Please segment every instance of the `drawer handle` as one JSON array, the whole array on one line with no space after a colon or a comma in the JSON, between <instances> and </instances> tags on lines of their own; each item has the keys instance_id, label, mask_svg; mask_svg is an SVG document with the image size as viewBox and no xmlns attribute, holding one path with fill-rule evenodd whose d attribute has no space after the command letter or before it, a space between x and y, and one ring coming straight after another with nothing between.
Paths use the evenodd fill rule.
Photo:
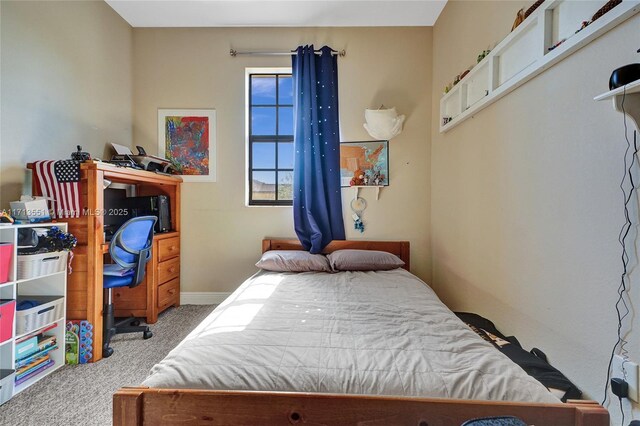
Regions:
<instances>
[{"instance_id":1,"label":"drawer handle","mask_svg":"<svg viewBox=\"0 0 640 426\"><path fill-rule=\"evenodd\" d=\"M168 270L169 273L172 273L176 271L176 268L174 267L170 267Z\"/></svg>"},{"instance_id":2,"label":"drawer handle","mask_svg":"<svg viewBox=\"0 0 640 426\"><path fill-rule=\"evenodd\" d=\"M51 310L55 309L55 306L51 306L49 307L44 309L37 312L38 315L42 314Z\"/></svg>"},{"instance_id":3,"label":"drawer handle","mask_svg":"<svg viewBox=\"0 0 640 426\"><path fill-rule=\"evenodd\" d=\"M168 293L172 295L175 294L175 289L171 289L167 292L170 292Z\"/></svg>"},{"instance_id":4,"label":"drawer handle","mask_svg":"<svg viewBox=\"0 0 640 426\"><path fill-rule=\"evenodd\" d=\"M173 251L176 250L177 247L175 246L170 246L169 249L169 251Z\"/></svg>"}]
</instances>

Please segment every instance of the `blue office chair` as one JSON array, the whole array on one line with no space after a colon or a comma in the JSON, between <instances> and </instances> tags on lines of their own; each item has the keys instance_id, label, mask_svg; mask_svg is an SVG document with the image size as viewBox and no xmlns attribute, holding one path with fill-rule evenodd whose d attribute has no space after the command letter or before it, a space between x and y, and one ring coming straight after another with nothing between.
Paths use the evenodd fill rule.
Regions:
<instances>
[{"instance_id":1,"label":"blue office chair","mask_svg":"<svg viewBox=\"0 0 640 426\"><path fill-rule=\"evenodd\" d=\"M122 225L113 236L110 243L109 252L114 264L105 265L103 273L103 288L105 288L104 323L103 358L113 355L113 349L109 347L111 340L116 334L142 332L144 339L152 338L152 333L148 326L140 326L138 321L132 317L116 322L114 315L114 308L112 298L112 289L127 286L131 288L138 286L143 280L145 272L145 267L150 258L153 240L153 231L157 218L153 216L141 216L129 220Z\"/></svg>"}]
</instances>

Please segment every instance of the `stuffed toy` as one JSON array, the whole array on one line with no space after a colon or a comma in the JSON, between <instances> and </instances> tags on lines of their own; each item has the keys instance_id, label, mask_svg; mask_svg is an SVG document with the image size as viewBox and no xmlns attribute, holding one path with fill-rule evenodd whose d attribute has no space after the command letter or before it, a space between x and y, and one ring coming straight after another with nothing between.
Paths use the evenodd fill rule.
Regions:
<instances>
[{"instance_id":1,"label":"stuffed toy","mask_svg":"<svg viewBox=\"0 0 640 426\"><path fill-rule=\"evenodd\" d=\"M352 186L356 186L365 185L364 180L365 174L363 170L359 169L357 169L354 173L354 175L350 182L351 187Z\"/></svg>"}]
</instances>

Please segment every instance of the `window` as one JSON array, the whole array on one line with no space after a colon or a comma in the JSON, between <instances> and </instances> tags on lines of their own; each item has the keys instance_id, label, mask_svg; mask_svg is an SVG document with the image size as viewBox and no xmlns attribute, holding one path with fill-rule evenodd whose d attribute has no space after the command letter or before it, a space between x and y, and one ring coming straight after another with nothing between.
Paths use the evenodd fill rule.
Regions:
<instances>
[{"instance_id":1,"label":"window","mask_svg":"<svg viewBox=\"0 0 640 426\"><path fill-rule=\"evenodd\" d=\"M248 72L248 179L249 205L292 205L293 183L293 162L294 158L293 139L293 92L291 71L269 72Z\"/></svg>"}]
</instances>

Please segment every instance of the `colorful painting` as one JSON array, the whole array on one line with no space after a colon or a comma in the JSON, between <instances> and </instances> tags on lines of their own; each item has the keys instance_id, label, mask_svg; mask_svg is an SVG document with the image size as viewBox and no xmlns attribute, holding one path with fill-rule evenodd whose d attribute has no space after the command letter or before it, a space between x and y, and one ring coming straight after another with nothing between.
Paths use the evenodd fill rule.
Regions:
<instances>
[{"instance_id":1,"label":"colorful painting","mask_svg":"<svg viewBox=\"0 0 640 426\"><path fill-rule=\"evenodd\" d=\"M158 122L159 154L173 163L174 167L178 170L185 181L215 181L215 110L165 110L159 109L158 114Z\"/></svg>"},{"instance_id":2,"label":"colorful painting","mask_svg":"<svg viewBox=\"0 0 640 426\"><path fill-rule=\"evenodd\" d=\"M389 186L389 166L388 141L380 141L352 142L344 142L340 144L340 169L341 183L342 187L355 186Z\"/></svg>"}]
</instances>

